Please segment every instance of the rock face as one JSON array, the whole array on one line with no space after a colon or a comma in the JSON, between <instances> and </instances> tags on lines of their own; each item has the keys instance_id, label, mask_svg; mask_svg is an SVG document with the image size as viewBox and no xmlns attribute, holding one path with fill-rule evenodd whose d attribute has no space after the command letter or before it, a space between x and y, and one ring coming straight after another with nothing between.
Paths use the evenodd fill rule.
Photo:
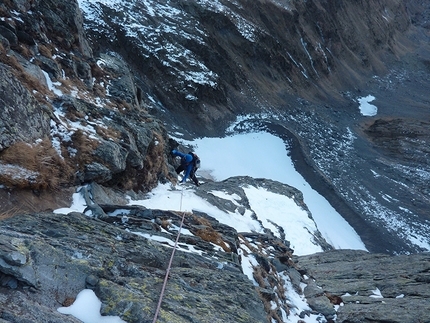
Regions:
<instances>
[{"instance_id":1,"label":"rock face","mask_svg":"<svg viewBox=\"0 0 430 323\"><path fill-rule=\"evenodd\" d=\"M392 162L396 162L400 159L407 168L403 175L403 181L406 181L406 177L412 179L409 188L413 203L419 204L423 201L415 201L413 197L423 195L428 196L430 193L430 189L427 184L427 178L420 165L426 164L424 158L430 154L429 146L426 143L430 141L430 124L427 119L419 122L399 118L397 119L377 119L366 129L366 133L374 145L385 155L388 160L386 163ZM426 207L423 205L420 207L421 215L424 216Z\"/></svg>"},{"instance_id":2,"label":"rock face","mask_svg":"<svg viewBox=\"0 0 430 323\"><path fill-rule=\"evenodd\" d=\"M166 162L166 155L170 150L167 134L160 121L149 115L142 104L142 90L136 86L135 77L126 63L118 56L101 55L95 59L84 32L82 14L76 1L9 1L1 5L2 19L0 33L2 47L0 51L1 110L0 125L0 163L2 167L0 178L10 189L14 187L32 189L68 187L91 181L103 183L123 189L148 190L170 177L171 171ZM27 143L28 155L34 155L33 160L21 158L20 143ZM35 183L34 178L43 178L48 173L55 179L47 185ZM40 142L47 139L51 144L43 150L51 149L49 153L38 153ZM15 165L19 171L6 170L4 165ZM54 154L57 161L52 161Z\"/></svg>"},{"instance_id":3,"label":"rock face","mask_svg":"<svg viewBox=\"0 0 430 323\"><path fill-rule=\"evenodd\" d=\"M150 322L154 315L170 254L172 249L125 230L119 218L110 218L117 224L111 224L80 214L61 215L49 213L22 215L1 221L0 260L0 274L2 283L0 301L0 318L5 322L19 323L32 321L55 322L79 322L55 312L66 300L76 297L77 293L86 288L93 289L103 304L102 315L118 315L128 322ZM190 244L203 252L202 256L178 250L174 259L162 308L158 322L188 322L192 321L209 322L264 322L266 316L262 302L249 279L241 272L238 260L229 253L219 251L197 236L191 237L184 236L180 242ZM170 219L179 225L180 215L162 211L131 208L132 212L127 227L133 231L159 232L161 221ZM218 223L218 233L234 245L237 235L231 228L224 228ZM191 230L201 227L196 216L187 214L185 227Z\"/></svg>"},{"instance_id":4,"label":"rock face","mask_svg":"<svg viewBox=\"0 0 430 323\"><path fill-rule=\"evenodd\" d=\"M86 24L90 41L101 51L113 50L124 56L142 76L145 83L153 89L165 107L195 132L219 131L220 121L231 120L239 113L259 111L263 106L285 109L287 98L296 95L311 101L341 99L339 93L341 89L360 87L369 75L386 71L384 61L388 52L396 54L402 50L403 42L402 35L410 26L410 21L403 1L382 1L376 2L300 0L296 1L217 1L213 3L192 1L142 3L133 7L118 5L114 7L90 2L83 2L83 8L88 17ZM129 23L111 19L112 12L128 18ZM145 32L129 33L140 25ZM200 74L198 79L188 76ZM196 123L189 122L188 118L195 119Z\"/></svg>"},{"instance_id":5,"label":"rock face","mask_svg":"<svg viewBox=\"0 0 430 323\"><path fill-rule=\"evenodd\" d=\"M390 322L394 323L413 322L430 322L430 304L429 300L430 290L430 253L422 253L408 256L404 255L392 257L380 254L371 254L362 251L342 250L334 250L323 253L300 257L295 259L301 273L308 277L304 281L307 285L304 289L304 293L308 300L311 307L318 311L337 315L336 322L348 322L352 323L367 322ZM332 304L340 305L335 313Z\"/></svg>"},{"instance_id":6,"label":"rock face","mask_svg":"<svg viewBox=\"0 0 430 323\"><path fill-rule=\"evenodd\" d=\"M181 133L184 137L222 135L238 115L244 116L231 129L238 132L251 128L272 132L294 146L295 165L310 184L333 205L361 236L370 251L389 253L408 253L426 250L430 226L427 216L429 195L426 185L429 175L427 150L429 134L427 124L430 83L428 64L428 1L307 1L164 1L106 3L83 1L8 1L0 4L0 59L2 63L2 113L0 119L0 179L10 188L25 188L39 191L48 188L56 190L92 181L122 190L148 191L157 184L175 178L168 156L172 144L167 133ZM375 95L379 114L371 118L359 115L358 96ZM22 160L22 142L31 145L32 159ZM383 130L383 138L378 138L384 121L392 124ZM396 131L396 125L401 126L403 133ZM14 172L9 165L18 166Z\"/></svg>"},{"instance_id":7,"label":"rock face","mask_svg":"<svg viewBox=\"0 0 430 323\"><path fill-rule=\"evenodd\" d=\"M119 316L128 323L152 322L176 236L183 215L184 222L157 322L284 322L287 314L295 311L292 295L305 298L310 308L297 314L296 318L305 320L311 314L326 322L353 322L396 323L428 321L430 301L429 287L430 255L426 253L398 256L391 256L351 250L333 250L306 256L294 256L285 239L278 238L269 230L264 233L241 233L204 213L195 211L186 213L148 209L139 206L111 204L121 201L119 194L107 194L108 190L96 185L85 194L89 207L82 213L56 214L49 212L19 215L0 221L0 321L6 323L45 322L79 322L72 317L60 314L56 309L72 304L79 291L91 288L102 303L101 315ZM272 191L295 195L299 204L304 205L295 189L276 182L246 178L235 178L223 183L206 183L200 195L208 197L212 191L221 189L242 196L235 181L263 187ZM252 255L255 259L252 282L243 272L242 262L245 255ZM212 196L207 202L223 210L231 210L225 199Z\"/></svg>"},{"instance_id":8,"label":"rock face","mask_svg":"<svg viewBox=\"0 0 430 323\"><path fill-rule=\"evenodd\" d=\"M146 322L151 320L156 307L164 276L181 220L184 214L183 232L180 237L160 315L159 322L188 322L193 321L212 322L261 322L271 319L280 322L291 305L286 298L286 281L291 281L291 287L300 290L300 275L291 259L293 253L285 236L280 238L268 229L263 232L239 232L202 212L185 213L159 210L130 205L124 196L99 185L94 184L83 187L80 191L86 201L87 207L84 213L55 214L48 212L15 216L0 222L0 229L3 237L0 241L1 318L8 322L23 322L27 320L62 321L56 310L61 304L69 303L84 288L92 289L102 302L102 315L119 315L127 322ZM238 206L211 193L221 190L238 196L243 203L242 212L249 208L249 203L240 185L258 186L285 196L294 197L296 203L306 209L299 191L284 184L262 179L258 181L248 177L238 177L219 183L205 183L198 194L221 211L234 212ZM253 271L254 283L242 270L243 257L255 257ZM324 250L331 247L315 232L315 243L321 245Z\"/></svg>"},{"instance_id":9,"label":"rock face","mask_svg":"<svg viewBox=\"0 0 430 323\"><path fill-rule=\"evenodd\" d=\"M30 142L34 142L38 139L46 136L50 134L49 119L49 115L47 111L47 107L39 104L32 94L21 83L6 66L0 63L0 105L1 109L0 128L0 151L12 145L18 141Z\"/></svg>"}]
</instances>

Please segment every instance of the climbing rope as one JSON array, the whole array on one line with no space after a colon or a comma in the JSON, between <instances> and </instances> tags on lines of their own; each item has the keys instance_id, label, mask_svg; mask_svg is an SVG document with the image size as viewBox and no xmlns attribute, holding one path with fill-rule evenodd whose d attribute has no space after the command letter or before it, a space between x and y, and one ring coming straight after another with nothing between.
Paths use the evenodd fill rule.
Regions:
<instances>
[{"instance_id":1,"label":"climbing rope","mask_svg":"<svg viewBox=\"0 0 430 323\"><path fill-rule=\"evenodd\" d=\"M153 323L156 323L161 306L162 301L169 276L172 263L173 259L180 235L180 234L183 224L185 216L185 212L183 212L181 221L180 225L174 246L172 252L168 266L166 270L166 274L164 280L163 285L158 303L156 311L154 318ZM183 187L182 186L180 202L180 207L179 211L181 212L182 208L183 190Z\"/></svg>"}]
</instances>

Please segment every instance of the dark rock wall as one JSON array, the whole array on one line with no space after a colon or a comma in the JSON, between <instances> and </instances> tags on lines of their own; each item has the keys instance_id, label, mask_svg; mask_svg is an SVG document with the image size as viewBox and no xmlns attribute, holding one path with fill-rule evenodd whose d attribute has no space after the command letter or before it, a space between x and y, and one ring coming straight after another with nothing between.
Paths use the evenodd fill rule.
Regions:
<instances>
[{"instance_id":1,"label":"dark rock wall","mask_svg":"<svg viewBox=\"0 0 430 323\"><path fill-rule=\"evenodd\" d=\"M166 156L170 150L166 131L160 121L149 115L142 103L142 90L136 86L136 79L129 67L120 57L108 56L94 57L83 27L83 17L77 1L6 1L0 5L1 20L0 25L0 152L16 155L14 144L21 142L29 143L29 150L41 139L50 138L59 156L65 162L60 165L59 184L54 187L79 185L84 182L94 181L126 190L148 190L169 177L170 171ZM0 178L11 187L39 189L29 178L15 182L13 173L1 171ZM29 163L17 165L29 173L37 172L54 173L50 168L59 166L46 163L39 168ZM43 158L52 156L40 156L36 164L43 164ZM103 118L100 124L96 122L97 118Z\"/></svg>"},{"instance_id":2,"label":"dark rock wall","mask_svg":"<svg viewBox=\"0 0 430 323\"><path fill-rule=\"evenodd\" d=\"M124 55L140 76L162 103L193 131L216 131L220 120L231 119L239 113L258 111L272 105L287 107L286 98L298 95L314 102L342 100L339 91L364 85L366 77L387 73L385 61L396 57L409 50L402 35L410 28L410 20L403 1L315 1L291 1L285 6L269 1L220 1L224 11L220 11L208 4L191 1L181 1L169 4L169 8L174 8L175 21L167 14L154 14L146 6L124 9L118 8L116 13L103 5L96 11L106 28L94 21L88 22L88 34L93 45L99 51L113 50ZM195 84L187 81L178 71L187 73L196 67L181 61L176 67L166 63L171 47L190 52L191 56L213 72L215 84ZM115 22L110 18L114 13L135 19L145 26L146 32L130 36L119 22ZM161 1L153 4L155 9L167 7L167 2ZM169 26L177 32L173 35L170 28L157 29L160 24ZM190 95L197 99L186 99Z\"/></svg>"}]
</instances>

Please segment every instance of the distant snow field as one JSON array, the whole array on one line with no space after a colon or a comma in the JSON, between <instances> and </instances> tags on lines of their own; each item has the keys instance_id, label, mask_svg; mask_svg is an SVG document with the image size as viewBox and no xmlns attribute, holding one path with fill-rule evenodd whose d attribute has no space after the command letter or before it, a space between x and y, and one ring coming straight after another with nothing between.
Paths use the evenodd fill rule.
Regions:
<instances>
[{"instance_id":1,"label":"distant snow field","mask_svg":"<svg viewBox=\"0 0 430 323\"><path fill-rule=\"evenodd\" d=\"M294 187L302 191L305 203L311 212L319 231L323 236L334 248L343 249L359 249L366 250L364 244L355 231L329 203L326 199L313 189L295 169L284 142L279 138L271 134L263 132L252 132L244 134L239 134L222 138L203 138L183 143L193 145L202 162L201 172L210 173L215 180L221 181L233 176L250 176L256 178L264 178L274 180ZM267 196L267 209L272 204L272 200ZM290 241L295 245L300 245L301 241ZM274 222L278 220L271 218ZM286 236L287 240L291 238Z\"/></svg>"}]
</instances>

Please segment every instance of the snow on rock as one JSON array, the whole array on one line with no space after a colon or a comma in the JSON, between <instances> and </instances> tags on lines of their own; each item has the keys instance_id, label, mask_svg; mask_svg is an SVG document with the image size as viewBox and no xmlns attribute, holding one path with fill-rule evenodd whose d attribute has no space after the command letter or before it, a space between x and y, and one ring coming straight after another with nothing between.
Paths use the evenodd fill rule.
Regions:
<instances>
[{"instance_id":1,"label":"snow on rock","mask_svg":"<svg viewBox=\"0 0 430 323\"><path fill-rule=\"evenodd\" d=\"M360 105L359 107L360 111L363 116L373 116L377 115L378 110L376 106L369 103L375 100L375 97L371 95L367 95L369 96L358 98L357 101L358 101Z\"/></svg>"}]
</instances>

